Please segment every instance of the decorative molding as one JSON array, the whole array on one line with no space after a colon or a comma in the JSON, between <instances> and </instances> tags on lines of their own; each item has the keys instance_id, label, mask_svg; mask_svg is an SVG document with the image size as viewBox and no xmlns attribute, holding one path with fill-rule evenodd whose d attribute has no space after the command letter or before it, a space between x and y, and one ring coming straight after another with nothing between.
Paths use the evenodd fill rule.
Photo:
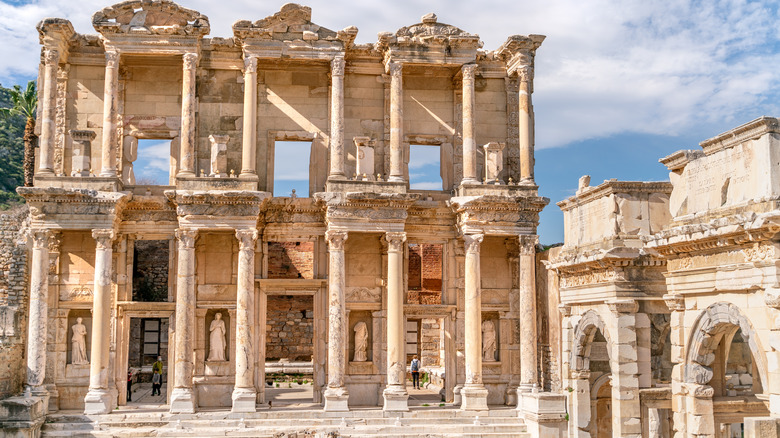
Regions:
<instances>
[{"instance_id":1,"label":"decorative molding","mask_svg":"<svg viewBox=\"0 0 780 438\"><path fill-rule=\"evenodd\" d=\"M667 294L662 297L670 311L685 311L685 301L683 296L678 294Z\"/></svg>"},{"instance_id":2,"label":"decorative molding","mask_svg":"<svg viewBox=\"0 0 780 438\"><path fill-rule=\"evenodd\" d=\"M325 236L325 238L331 251L344 251L345 240L346 241L348 237L348 231L343 231L327 230Z\"/></svg>"},{"instance_id":3,"label":"decorative molding","mask_svg":"<svg viewBox=\"0 0 780 438\"><path fill-rule=\"evenodd\" d=\"M480 251L480 247L482 242L484 238L484 234L464 234L463 237L464 242L466 251L466 254L475 254L479 255Z\"/></svg>"},{"instance_id":4,"label":"decorative molding","mask_svg":"<svg viewBox=\"0 0 780 438\"><path fill-rule=\"evenodd\" d=\"M628 299L620 299L606 302L607 305L612 313L617 314L625 313L632 314L637 312L639 308L639 304L636 300Z\"/></svg>"},{"instance_id":5,"label":"decorative molding","mask_svg":"<svg viewBox=\"0 0 780 438\"><path fill-rule=\"evenodd\" d=\"M254 251L257 239L259 234L257 229L252 228L248 229L236 229L235 234L239 243L239 251L249 250Z\"/></svg>"},{"instance_id":6,"label":"decorative molding","mask_svg":"<svg viewBox=\"0 0 780 438\"><path fill-rule=\"evenodd\" d=\"M198 230L193 228L179 228L175 230L175 236L179 243L178 247L180 251L194 249L196 241L198 237Z\"/></svg>"}]
</instances>

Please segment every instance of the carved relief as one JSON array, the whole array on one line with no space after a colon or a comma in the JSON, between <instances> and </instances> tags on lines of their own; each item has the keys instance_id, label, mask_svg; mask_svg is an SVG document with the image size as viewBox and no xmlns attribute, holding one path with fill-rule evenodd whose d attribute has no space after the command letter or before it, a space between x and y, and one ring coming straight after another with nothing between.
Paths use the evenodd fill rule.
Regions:
<instances>
[{"instance_id":1,"label":"carved relief","mask_svg":"<svg viewBox=\"0 0 780 438\"><path fill-rule=\"evenodd\" d=\"M371 289L363 287L356 287L352 288L347 288L346 295L346 300L349 302L363 302L372 303L381 301L381 291L379 288Z\"/></svg>"},{"instance_id":2,"label":"carved relief","mask_svg":"<svg viewBox=\"0 0 780 438\"><path fill-rule=\"evenodd\" d=\"M613 269L607 269L609 270L592 271L562 276L560 282L561 287L566 288L602 283L613 281L624 281L625 279L622 271L618 271Z\"/></svg>"},{"instance_id":3,"label":"carved relief","mask_svg":"<svg viewBox=\"0 0 780 438\"><path fill-rule=\"evenodd\" d=\"M87 285L77 285L75 286L61 286L60 300L65 301L92 301L93 297L93 292L92 288Z\"/></svg>"},{"instance_id":4,"label":"carved relief","mask_svg":"<svg viewBox=\"0 0 780 438\"><path fill-rule=\"evenodd\" d=\"M774 258L775 252L774 246L770 244L764 243L756 243L752 246L741 250L744 255L745 261L750 262L759 262L771 260Z\"/></svg>"}]
</instances>

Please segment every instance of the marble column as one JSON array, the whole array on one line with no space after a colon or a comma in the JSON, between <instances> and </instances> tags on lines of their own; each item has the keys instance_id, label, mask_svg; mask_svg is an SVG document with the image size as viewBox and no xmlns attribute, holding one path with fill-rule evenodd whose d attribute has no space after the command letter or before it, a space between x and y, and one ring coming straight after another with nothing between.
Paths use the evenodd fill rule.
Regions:
<instances>
[{"instance_id":1,"label":"marble column","mask_svg":"<svg viewBox=\"0 0 780 438\"><path fill-rule=\"evenodd\" d=\"M244 59L244 96L243 119L242 156L242 168L239 177L243 179L257 180L256 164L257 134L257 67L258 57L252 56Z\"/></svg>"},{"instance_id":2,"label":"marble column","mask_svg":"<svg viewBox=\"0 0 780 438\"><path fill-rule=\"evenodd\" d=\"M331 108L330 115L331 119L330 130L330 166L329 179L342 179L345 177L344 162L344 76L345 63L344 58L340 56L333 59L331 63Z\"/></svg>"},{"instance_id":3,"label":"marble column","mask_svg":"<svg viewBox=\"0 0 780 438\"><path fill-rule=\"evenodd\" d=\"M329 317L328 328L328 383L324 394L325 402L324 411L348 411L348 392L345 384L346 356L345 352L347 343L346 336L345 293L345 242L348 236L347 231L338 231L328 230L325 237L329 247L328 308Z\"/></svg>"},{"instance_id":4,"label":"marble column","mask_svg":"<svg viewBox=\"0 0 780 438\"><path fill-rule=\"evenodd\" d=\"M388 181L395 182L404 182L402 166L403 160L403 75L402 77L403 64L396 62L390 62L387 67L391 76L390 101L390 173Z\"/></svg>"},{"instance_id":5,"label":"marble column","mask_svg":"<svg viewBox=\"0 0 780 438\"><path fill-rule=\"evenodd\" d=\"M197 406L196 394L193 389L193 375L194 365L193 361L196 296L195 260L195 242L198 236L198 229L186 229L180 228L175 231L178 242L178 268L176 290L175 325L175 366L174 385L170 399L170 413L194 413Z\"/></svg>"},{"instance_id":6,"label":"marble column","mask_svg":"<svg viewBox=\"0 0 780 438\"><path fill-rule=\"evenodd\" d=\"M118 52L111 50L105 52L106 62L104 85L103 118L101 156L101 166L100 177L117 177L116 162L116 151L118 147L117 132L118 102L118 75L120 56Z\"/></svg>"},{"instance_id":7,"label":"marble column","mask_svg":"<svg viewBox=\"0 0 780 438\"><path fill-rule=\"evenodd\" d=\"M117 393L109 388L109 349L110 339L112 291L112 258L113 254L112 243L115 237L114 231L110 229L97 229L92 231L92 235L96 242L96 249L94 269L94 274L90 368L90 379L89 388L84 400L85 404L85 414L104 414L112 412L117 404Z\"/></svg>"},{"instance_id":8,"label":"marble column","mask_svg":"<svg viewBox=\"0 0 780 438\"><path fill-rule=\"evenodd\" d=\"M48 299L48 283L49 261L48 241L50 234L49 230L37 229L32 231L33 244L30 274L30 288L27 351L27 371L25 391L25 396L46 396L47 392L44 385L47 343Z\"/></svg>"},{"instance_id":9,"label":"marble column","mask_svg":"<svg viewBox=\"0 0 780 438\"><path fill-rule=\"evenodd\" d=\"M196 106L196 74L199 55L193 52L183 54L182 102L181 107L181 132L179 166L177 177L195 177L195 162L196 155L195 146L196 122L195 118Z\"/></svg>"},{"instance_id":10,"label":"marble column","mask_svg":"<svg viewBox=\"0 0 780 438\"><path fill-rule=\"evenodd\" d=\"M530 66L523 66L517 70L520 79L519 90L519 109L518 107L519 121L518 127L519 135L520 161L520 174L521 182L534 183L534 155L533 110L531 98L533 75L533 68Z\"/></svg>"},{"instance_id":11,"label":"marble column","mask_svg":"<svg viewBox=\"0 0 780 438\"><path fill-rule=\"evenodd\" d=\"M254 267L255 246L259 234L255 228L235 230L239 244L237 290L236 323L236 346L235 351L236 369L235 384L232 396L232 412L256 412L256 391L254 382L255 338L254 291L255 293L254 282L255 278Z\"/></svg>"},{"instance_id":12,"label":"marble column","mask_svg":"<svg viewBox=\"0 0 780 438\"><path fill-rule=\"evenodd\" d=\"M480 246L485 234L464 234L464 239L466 252L465 259L465 301L464 305L465 311L465 358L466 380L461 392L461 410L488 410L487 399L488 392L482 382L482 335L481 326L482 320L481 301Z\"/></svg>"},{"instance_id":13,"label":"marble column","mask_svg":"<svg viewBox=\"0 0 780 438\"><path fill-rule=\"evenodd\" d=\"M477 149L475 135L475 90L474 86L475 74L477 68L477 64L467 64L462 67L462 119L463 175L462 183L467 183L474 184L479 182L477 178Z\"/></svg>"},{"instance_id":14,"label":"marble column","mask_svg":"<svg viewBox=\"0 0 780 438\"><path fill-rule=\"evenodd\" d=\"M55 124L57 88L57 72L59 60L59 52L54 49L46 49L44 52L44 82L42 108L42 112L38 175L54 175L53 164L55 134L56 122Z\"/></svg>"},{"instance_id":15,"label":"marble column","mask_svg":"<svg viewBox=\"0 0 780 438\"><path fill-rule=\"evenodd\" d=\"M404 250L404 244L406 240L406 232L388 232L385 236L388 245L387 308L387 385L383 393L385 411L408 411L408 394L406 388L406 361L404 315L403 309L404 303L403 272Z\"/></svg>"},{"instance_id":16,"label":"marble column","mask_svg":"<svg viewBox=\"0 0 780 438\"><path fill-rule=\"evenodd\" d=\"M532 391L533 387L538 385L537 364L537 340L536 307L535 262L536 244L539 238L535 235L520 235L519 240L519 308L520 330L520 384L518 388L518 406L522 393Z\"/></svg>"}]
</instances>

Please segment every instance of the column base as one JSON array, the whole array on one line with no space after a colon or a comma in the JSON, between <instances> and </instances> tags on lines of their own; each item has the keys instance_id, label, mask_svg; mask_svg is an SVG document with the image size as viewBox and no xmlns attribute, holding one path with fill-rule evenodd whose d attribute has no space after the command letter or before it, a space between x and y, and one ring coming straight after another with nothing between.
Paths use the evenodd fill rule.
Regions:
<instances>
[{"instance_id":1,"label":"column base","mask_svg":"<svg viewBox=\"0 0 780 438\"><path fill-rule=\"evenodd\" d=\"M458 405L462 403L462 394L463 385L461 384L457 384L453 389L453 404Z\"/></svg>"},{"instance_id":2,"label":"column base","mask_svg":"<svg viewBox=\"0 0 780 438\"><path fill-rule=\"evenodd\" d=\"M192 388L174 388L170 397L170 413L195 413L197 404L196 396Z\"/></svg>"},{"instance_id":3,"label":"column base","mask_svg":"<svg viewBox=\"0 0 780 438\"><path fill-rule=\"evenodd\" d=\"M84 399L85 405L84 414L105 414L110 413L117 407L117 397L110 390L104 389L89 389Z\"/></svg>"},{"instance_id":4,"label":"column base","mask_svg":"<svg viewBox=\"0 0 780 438\"><path fill-rule=\"evenodd\" d=\"M108 177L113 178L117 177L117 173L116 170L110 170L102 169L99 175L101 177Z\"/></svg>"},{"instance_id":5,"label":"column base","mask_svg":"<svg viewBox=\"0 0 780 438\"><path fill-rule=\"evenodd\" d=\"M387 181L390 182L404 182L404 180L402 176L390 176Z\"/></svg>"},{"instance_id":6,"label":"column base","mask_svg":"<svg viewBox=\"0 0 780 438\"><path fill-rule=\"evenodd\" d=\"M256 412L256 391L252 388L235 388L232 394L232 407L231 411L235 413L243 413Z\"/></svg>"},{"instance_id":7,"label":"column base","mask_svg":"<svg viewBox=\"0 0 780 438\"><path fill-rule=\"evenodd\" d=\"M242 171L239 175L238 178L242 180L255 182L259 181L259 179L258 175L254 172L246 172Z\"/></svg>"},{"instance_id":8,"label":"column base","mask_svg":"<svg viewBox=\"0 0 780 438\"><path fill-rule=\"evenodd\" d=\"M408 411L408 393L404 387L400 386L388 386L383 392L384 402L383 411Z\"/></svg>"},{"instance_id":9,"label":"column base","mask_svg":"<svg viewBox=\"0 0 780 438\"><path fill-rule=\"evenodd\" d=\"M324 394L325 403L324 404L324 411L333 412L349 412L348 401L348 390L344 387L340 387L334 388L328 387Z\"/></svg>"},{"instance_id":10,"label":"column base","mask_svg":"<svg viewBox=\"0 0 780 438\"><path fill-rule=\"evenodd\" d=\"M531 392L522 392L518 391L518 416L523 419L528 428L528 432L534 437L563 438L567 436L567 432L568 422L566 418L566 396L562 394Z\"/></svg>"},{"instance_id":11,"label":"column base","mask_svg":"<svg viewBox=\"0 0 780 438\"><path fill-rule=\"evenodd\" d=\"M473 386L465 385L461 391L461 410L476 411L483 411L488 410L487 400L488 390L482 385Z\"/></svg>"}]
</instances>

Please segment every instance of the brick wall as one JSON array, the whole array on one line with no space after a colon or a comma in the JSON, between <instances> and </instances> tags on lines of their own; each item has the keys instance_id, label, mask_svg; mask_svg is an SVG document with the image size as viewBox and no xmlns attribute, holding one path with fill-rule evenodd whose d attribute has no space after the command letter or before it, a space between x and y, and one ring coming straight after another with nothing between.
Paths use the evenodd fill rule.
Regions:
<instances>
[{"instance_id":1,"label":"brick wall","mask_svg":"<svg viewBox=\"0 0 780 438\"><path fill-rule=\"evenodd\" d=\"M170 246L169 240L137 240L135 244L133 282L133 301L167 301L168 295L169 256Z\"/></svg>"},{"instance_id":2,"label":"brick wall","mask_svg":"<svg viewBox=\"0 0 780 438\"><path fill-rule=\"evenodd\" d=\"M268 242L268 278L273 279L287 279L294 278L313 279L314 246L313 242Z\"/></svg>"},{"instance_id":3,"label":"brick wall","mask_svg":"<svg viewBox=\"0 0 780 438\"><path fill-rule=\"evenodd\" d=\"M281 359L288 359L292 361L311 361L313 353L313 297L309 296L269 296L267 300L266 339L266 358L270 361Z\"/></svg>"},{"instance_id":4,"label":"brick wall","mask_svg":"<svg viewBox=\"0 0 780 438\"><path fill-rule=\"evenodd\" d=\"M28 286L28 253L21 230L28 225L28 210L25 205L0 214L0 399L20 393L24 383L26 368L26 354L25 343L27 327L27 310L29 295Z\"/></svg>"},{"instance_id":5,"label":"brick wall","mask_svg":"<svg viewBox=\"0 0 780 438\"><path fill-rule=\"evenodd\" d=\"M442 276L442 245L438 244L409 244L408 267L408 291L407 302L417 304L441 304Z\"/></svg>"}]
</instances>

